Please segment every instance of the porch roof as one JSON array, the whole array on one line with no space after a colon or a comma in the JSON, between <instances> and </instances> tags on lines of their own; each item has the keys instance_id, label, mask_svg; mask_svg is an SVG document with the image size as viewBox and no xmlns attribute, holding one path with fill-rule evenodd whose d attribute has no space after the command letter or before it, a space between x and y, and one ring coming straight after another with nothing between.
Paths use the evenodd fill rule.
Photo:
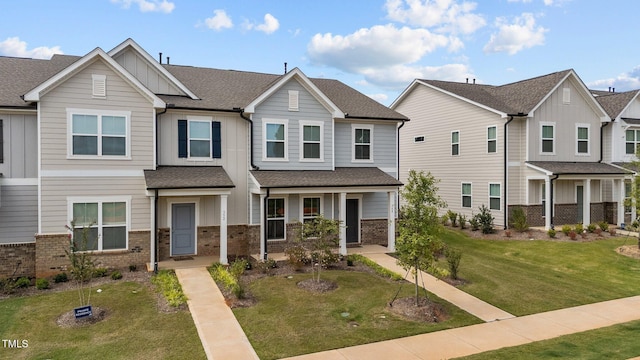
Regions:
<instances>
[{"instance_id":1,"label":"porch roof","mask_svg":"<svg viewBox=\"0 0 640 360\"><path fill-rule=\"evenodd\" d=\"M291 188L314 187L347 187L370 186L388 186L397 187L403 185L400 181L376 167L339 167L333 170L258 170L250 171L261 187L270 188Z\"/></svg>"},{"instance_id":2,"label":"porch roof","mask_svg":"<svg viewBox=\"0 0 640 360\"><path fill-rule=\"evenodd\" d=\"M144 172L147 189L187 189L210 188L231 188L236 187L222 166L160 166L155 170L144 170Z\"/></svg>"},{"instance_id":3,"label":"porch roof","mask_svg":"<svg viewBox=\"0 0 640 360\"><path fill-rule=\"evenodd\" d=\"M631 172L610 164L595 162L566 162L544 161L529 161L526 163L556 175L623 175L630 174Z\"/></svg>"}]
</instances>

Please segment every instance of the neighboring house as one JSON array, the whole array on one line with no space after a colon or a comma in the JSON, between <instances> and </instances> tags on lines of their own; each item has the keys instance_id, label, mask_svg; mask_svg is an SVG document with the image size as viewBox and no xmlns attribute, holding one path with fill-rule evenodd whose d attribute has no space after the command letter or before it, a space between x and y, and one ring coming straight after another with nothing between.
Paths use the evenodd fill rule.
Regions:
<instances>
[{"instance_id":1,"label":"neighboring house","mask_svg":"<svg viewBox=\"0 0 640 360\"><path fill-rule=\"evenodd\" d=\"M216 255L225 264L229 255L261 254L264 259L269 252L281 252L292 237L293 224L320 215L341 221L340 250L345 255L347 243L379 243L394 248L395 228L395 201L400 183L397 179L398 128L408 119L336 80L308 78L297 68L280 75L160 64L130 38L107 53L98 47L83 57L54 55L51 61L0 57L0 193L0 255L21 252L20 259L8 255L0 274L8 274L19 260L24 270L33 267L38 277L58 272L66 265L65 251L69 246L67 226L74 222L76 235L86 225L98 241L88 244L104 266L122 267L194 255Z\"/></svg>"},{"instance_id":2,"label":"neighboring house","mask_svg":"<svg viewBox=\"0 0 640 360\"><path fill-rule=\"evenodd\" d=\"M610 125L603 128L603 137L604 157L605 161L624 168L629 168L636 172L640 169L633 168L631 163L638 161L636 155L640 145L640 90L636 90L618 93L611 89L607 91L598 91L592 90L592 94L605 110L612 121ZM625 181L624 188L615 188L616 184L609 181L605 183L604 191L608 193L624 193L626 198L630 198L632 182L630 178ZM629 223L637 218L636 207L626 205L623 222Z\"/></svg>"},{"instance_id":3,"label":"neighboring house","mask_svg":"<svg viewBox=\"0 0 640 360\"><path fill-rule=\"evenodd\" d=\"M611 120L573 70L567 70L500 86L463 83L416 79L390 107L412 119L400 134L400 179L405 180L410 169L430 171L440 181L439 190L449 209L469 217L478 212L478 207L485 205L490 209L498 226L508 226L510 212L516 207L522 207L527 215L529 225L550 228L555 225L598 222L603 220L620 224L624 195L621 191L626 171L603 161L601 142L601 131ZM613 184L613 192L604 191L606 181Z\"/></svg>"}]
</instances>

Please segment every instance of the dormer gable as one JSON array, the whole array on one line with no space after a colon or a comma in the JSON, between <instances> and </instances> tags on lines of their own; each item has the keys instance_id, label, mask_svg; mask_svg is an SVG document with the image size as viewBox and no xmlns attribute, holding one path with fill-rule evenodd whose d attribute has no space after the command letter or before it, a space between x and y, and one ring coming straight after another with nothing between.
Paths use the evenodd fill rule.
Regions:
<instances>
[{"instance_id":1,"label":"dormer gable","mask_svg":"<svg viewBox=\"0 0 640 360\"><path fill-rule=\"evenodd\" d=\"M117 46L108 53L111 57L128 71L151 91L156 94L186 96L194 100L200 99L190 90L133 40L129 38Z\"/></svg>"},{"instance_id":2,"label":"dormer gable","mask_svg":"<svg viewBox=\"0 0 640 360\"><path fill-rule=\"evenodd\" d=\"M270 86L260 95L245 107L244 111L247 113L255 113L256 107L278 91L286 84L291 81L297 81L324 107L331 113L333 118L344 118L345 114L321 91L317 87L302 71L297 68L296 67L281 77ZM298 94L293 93L289 93L289 109L293 111L297 110L297 104Z\"/></svg>"}]
</instances>

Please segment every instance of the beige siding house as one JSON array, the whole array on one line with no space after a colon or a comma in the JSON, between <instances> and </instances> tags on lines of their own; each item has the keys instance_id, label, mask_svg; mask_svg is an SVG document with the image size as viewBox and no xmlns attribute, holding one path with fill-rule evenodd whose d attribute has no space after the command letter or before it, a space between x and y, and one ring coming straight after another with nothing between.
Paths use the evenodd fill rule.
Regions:
<instances>
[{"instance_id":1,"label":"beige siding house","mask_svg":"<svg viewBox=\"0 0 640 360\"><path fill-rule=\"evenodd\" d=\"M622 187L627 171L605 162L601 138L602 128L607 126L611 120L603 108L594 98L573 70L567 70L509 84L498 86L416 79L390 107L411 119L400 134L400 179L405 180L410 169L429 171L440 180L440 193L451 210L470 216L483 204L490 209L498 226L508 227L511 212L516 206L524 209L530 225L550 228L556 225L605 221L620 224L623 198L619 192L605 192L605 184L611 183L618 188Z\"/></svg>"}]
</instances>

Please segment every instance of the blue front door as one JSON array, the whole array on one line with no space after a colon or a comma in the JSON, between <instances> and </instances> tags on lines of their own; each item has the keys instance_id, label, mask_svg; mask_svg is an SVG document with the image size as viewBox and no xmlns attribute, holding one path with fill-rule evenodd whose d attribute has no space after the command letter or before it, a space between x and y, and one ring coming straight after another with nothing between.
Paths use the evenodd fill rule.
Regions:
<instances>
[{"instance_id":1,"label":"blue front door","mask_svg":"<svg viewBox=\"0 0 640 360\"><path fill-rule=\"evenodd\" d=\"M171 256L182 255L191 255L195 254L195 204L191 203L187 204L172 204L171 252Z\"/></svg>"}]
</instances>

